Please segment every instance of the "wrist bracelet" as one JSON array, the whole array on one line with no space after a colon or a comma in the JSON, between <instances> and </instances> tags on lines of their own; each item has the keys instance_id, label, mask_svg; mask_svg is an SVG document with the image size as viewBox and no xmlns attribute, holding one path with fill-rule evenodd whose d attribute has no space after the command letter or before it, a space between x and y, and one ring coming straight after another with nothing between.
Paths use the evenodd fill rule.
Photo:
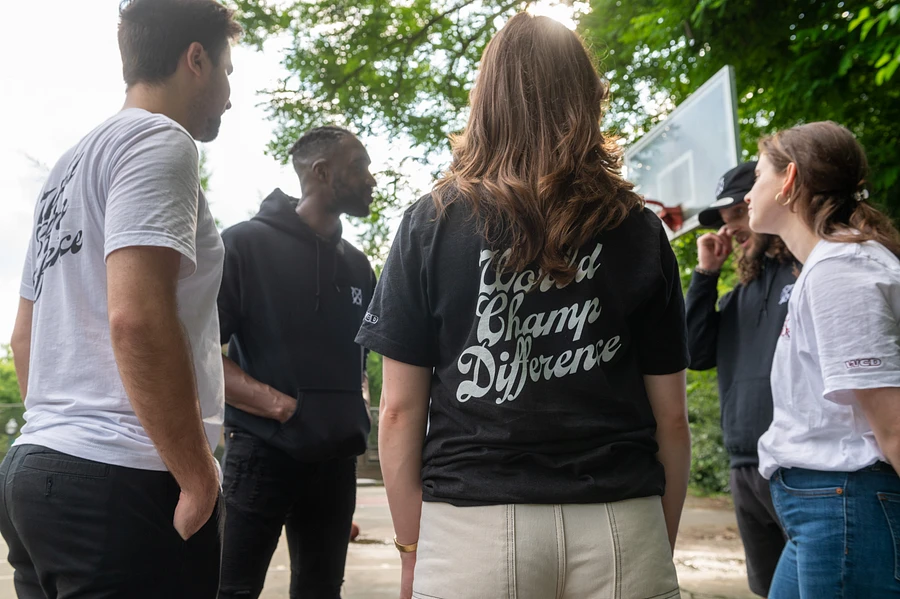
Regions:
<instances>
[{"instance_id":1,"label":"wrist bracelet","mask_svg":"<svg viewBox=\"0 0 900 599\"><path fill-rule=\"evenodd\" d=\"M403 544L398 542L396 535L394 535L393 541L396 548L399 552L404 553L412 553L417 551L417 543L407 544Z\"/></svg>"},{"instance_id":2,"label":"wrist bracelet","mask_svg":"<svg viewBox=\"0 0 900 599\"><path fill-rule=\"evenodd\" d=\"M721 270L711 270L702 268L698 266L694 269L697 273L708 276L719 276Z\"/></svg>"}]
</instances>

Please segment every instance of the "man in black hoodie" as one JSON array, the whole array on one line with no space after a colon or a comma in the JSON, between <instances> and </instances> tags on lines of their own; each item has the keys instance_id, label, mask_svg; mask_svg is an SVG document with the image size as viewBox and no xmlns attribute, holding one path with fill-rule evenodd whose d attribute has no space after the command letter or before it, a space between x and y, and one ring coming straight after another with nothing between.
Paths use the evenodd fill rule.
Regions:
<instances>
[{"instance_id":1,"label":"man in black hoodie","mask_svg":"<svg viewBox=\"0 0 900 599\"><path fill-rule=\"evenodd\" d=\"M220 599L259 597L281 530L285 527L291 559L290 598L339 599L356 495L356 457L365 451L370 422L362 391L366 355L355 339L375 287L375 275L365 255L342 238L340 215L367 216L375 182L368 169L370 161L364 146L348 131L334 127L321 127L304 134L289 151L302 188L302 199L293 199L277 188L263 202L257 216L224 232L225 266L218 304L222 343L228 343L228 357L224 358L226 394L224 480L226 515Z\"/></svg>"},{"instance_id":2,"label":"man in black hoodie","mask_svg":"<svg viewBox=\"0 0 900 599\"><path fill-rule=\"evenodd\" d=\"M698 241L699 264L693 275L686 299L688 339L692 370L704 370L717 367L724 443L730 457L732 491L739 528L745 549L749 584L755 594L766 596L785 541L772 502L767 481L758 472L757 442L772 422L773 404L769 379L775 348L784 323L791 291L796 278L796 263L779 238L751 233L745 198L753 184L756 162L746 162L726 173L722 179L716 202L700 214L701 225L718 228L718 232L705 234ZM732 251L734 242L738 245L739 284L717 302L720 269Z\"/></svg>"}]
</instances>

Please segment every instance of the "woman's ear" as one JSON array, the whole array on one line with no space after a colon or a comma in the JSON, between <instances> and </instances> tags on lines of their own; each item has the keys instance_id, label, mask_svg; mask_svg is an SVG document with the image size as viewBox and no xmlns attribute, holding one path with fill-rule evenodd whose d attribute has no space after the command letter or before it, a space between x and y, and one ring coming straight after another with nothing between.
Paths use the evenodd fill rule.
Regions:
<instances>
[{"instance_id":1,"label":"woman's ear","mask_svg":"<svg viewBox=\"0 0 900 599\"><path fill-rule=\"evenodd\" d=\"M787 165L785 172L785 177L782 190L783 197L788 198L793 196L797 173L796 164L792 162Z\"/></svg>"}]
</instances>

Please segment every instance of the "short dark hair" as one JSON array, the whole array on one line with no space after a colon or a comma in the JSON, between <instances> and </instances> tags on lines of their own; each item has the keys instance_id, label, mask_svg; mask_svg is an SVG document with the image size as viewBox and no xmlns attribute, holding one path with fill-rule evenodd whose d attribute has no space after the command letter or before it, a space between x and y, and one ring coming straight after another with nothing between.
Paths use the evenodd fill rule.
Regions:
<instances>
[{"instance_id":1,"label":"short dark hair","mask_svg":"<svg viewBox=\"0 0 900 599\"><path fill-rule=\"evenodd\" d=\"M323 126L309 130L298 139L289 150L289 154L292 158L295 165L301 161L307 161L318 157L325 150L329 150L335 145L343 139L347 137L355 137L353 133L346 129L335 126Z\"/></svg>"},{"instance_id":2,"label":"short dark hair","mask_svg":"<svg viewBox=\"0 0 900 599\"><path fill-rule=\"evenodd\" d=\"M241 35L242 28L234 19L234 12L215 0L124 0L120 5L120 21L118 31L118 41L123 64L123 77L128 88L137 83L159 83L174 74L181 56L193 42L201 43L216 65L226 46Z\"/></svg>"}]
</instances>

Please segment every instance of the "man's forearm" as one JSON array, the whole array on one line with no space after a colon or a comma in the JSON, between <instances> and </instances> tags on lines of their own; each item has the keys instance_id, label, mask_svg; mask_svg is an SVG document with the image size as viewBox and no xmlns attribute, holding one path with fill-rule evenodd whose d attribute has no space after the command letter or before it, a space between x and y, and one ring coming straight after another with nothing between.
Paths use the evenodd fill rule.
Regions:
<instances>
[{"instance_id":1,"label":"man's forearm","mask_svg":"<svg viewBox=\"0 0 900 599\"><path fill-rule=\"evenodd\" d=\"M223 355L226 402L230 405L253 415L276 420L283 423L292 415L296 408L296 399L289 396L255 379L242 370L235 362Z\"/></svg>"},{"instance_id":2,"label":"man's forearm","mask_svg":"<svg viewBox=\"0 0 900 599\"><path fill-rule=\"evenodd\" d=\"M121 378L136 415L155 446L161 458L182 489L193 489L217 481L217 475L202 419L193 367L193 361L182 325L173 306L171 311L138 316L118 315L110 317L111 341Z\"/></svg>"},{"instance_id":3,"label":"man's forearm","mask_svg":"<svg viewBox=\"0 0 900 599\"><path fill-rule=\"evenodd\" d=\"M30 362L30 354L33 311L33 302L20 297L19 304L10 345L13 352L14 366L22 400L24 401L27 393Z\"/></svg>"},{"instance_id":4,"label":"man's forearm","mask_svg":"<svg viewBox=\"0 0 900 599\"><path fill-rule=\"evenodd\" d=\"M689 427L686 419L684 425L658 429L657 438L659 449L657 456L664 468L666 481L666 490L662 500L665 519L671 547L674 551L676 539L689 481L691 464L691 440Z\"/></svg>"},{"instance_id":5,"label":"man's forearm","mask_svg":"<svg viewBox=\"0 0 900 599\"><path fill-rule=\"evenodd\" d=\"M21 398L24 402L27 393L30 359L30 341L12 344L14 365Z\"/></svg>"}]
</instances>

